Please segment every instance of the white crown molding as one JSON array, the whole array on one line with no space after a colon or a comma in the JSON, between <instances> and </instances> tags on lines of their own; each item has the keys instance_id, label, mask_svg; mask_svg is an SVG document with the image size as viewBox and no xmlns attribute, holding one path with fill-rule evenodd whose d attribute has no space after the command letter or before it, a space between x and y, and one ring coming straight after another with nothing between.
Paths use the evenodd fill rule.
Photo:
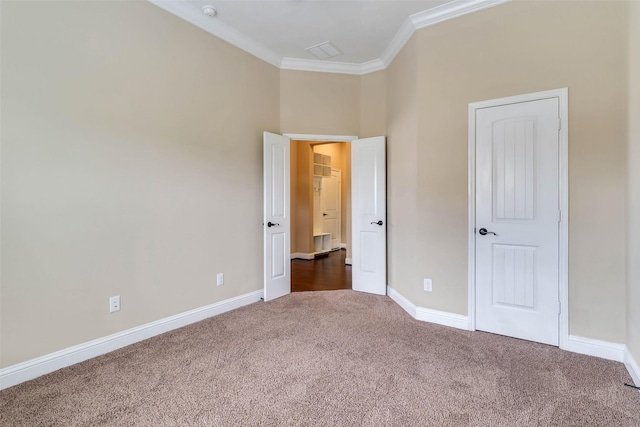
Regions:
<instances>
[{"instance_id":1,"label":"white crown molding","mask_svg":"<svg viewBox=\"0 0 640 427\"><path fill-rule=\"evenodd\" d=\"M381 57L385 67L389 66L395 57L418 29L420 29L446 21L451 19L509 2L510 0L454 0L450 2L428 10L411 15L404 22L389 45L387 47Z\"/></svg>"},{"instance_id":2,"label":"white crown molding","mask_svg":"<svg viewBox=\"0 0 640 427\"><path fill-rule=\"evenodd\" d=\"M288 70L307 71L331 73L347 74L358 75L362 74L360 64L331 61L321 60L313 60L293 58L288 58L286 57L281 60L280 69Z\"/></svg>"},{"instance_id":3,"label":"white crown molding","mask_svg":"<svg viewBox=\"0 0 640 427\"><path fill-rule=\"evenodd\" d=\"M454 18L496 6L511 1L509 0L456 0L425 11L414 14L409 17L415 29L421 29Z\"/></svg>"},{"instance_id":4,"label":"white crown molding","mask_svg":"<svg viewBox=\"0 0 640 427\"><path fill-rule=\"evenodd\" d=\"M378 59L374 60L359 64L361 69L360 75L362 75L372 73L378 71L383 70L387 67L386 66L382 59Z\"/></svg>"},{"instance_id":5,"label":"white crown molding","mask_svg":"<svg viewBox=\"0 0 640 427\"><path fill-rule=\"evenodd\" d=\"M191 6L185 1L181 0L147 0L151 3L176 16L229 43L272 65L279 67L281 62L281 56L259 43L230 27L219 20L205 15L198 9Z\"/></svg>"},{"instance_id":6,"label":"white crown molding","mask_svg":"<svg viewBox=\"0 0 640 427\"><path fill-rule=\"evenodd\" d=\"M307 71L357 75L362 75L381 70L387 68L382 60L378 59L359 64L320 60L312 60L292 58L283 58L280 68L287 70Z\"/></svg>"},{"instance_id":7,"label":"white crown molding","mask_svg":"<svg viewBox=\"0 0 640 427\"><path fill-rule=\"evenodd\" d=\"M409 40L416 30L410 18L407 18L403 23L394 37L381 56L381 60L384 64L385 68L389 66L395 57Z\"/></svg>"},{"instance_id":8,"label":"white crown molding","mask_svg":"<svg viewBox=\"0 0 640 427\"><path fill-rule=\"evenodd\" d=\"M412 15L405 20L380 58L362 63L351 63L281 57L270 49L228 26L220 21L207 16L183 0L147 0L153 4L216 36L280 69L358 75L363 75L384 69L388 67L416 30L511 1L512 0L454 0L434 8Z\"/></svg>"}]
</instances>

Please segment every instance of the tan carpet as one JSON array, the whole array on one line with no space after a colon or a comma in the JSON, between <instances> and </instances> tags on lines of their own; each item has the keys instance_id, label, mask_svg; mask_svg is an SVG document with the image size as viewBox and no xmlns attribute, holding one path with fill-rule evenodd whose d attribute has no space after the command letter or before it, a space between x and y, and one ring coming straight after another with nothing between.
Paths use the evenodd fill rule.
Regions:
<instances>
[{"instance_id":1,"label":"tan carpet","mask_svg":"<svg viewBox=\"0 0 640 427\"><path fill-rule=\"evenodd\" d=\"M622 364L562 351L556 348L479 332L472 333L416 321L388 298L347 291L297 293L268 303L259 303L182 328L0 392L0 422L1 426L72 425L209 425L222 426L273 425L416 426L420 425L461 426L575 425L640 426L640 393L622 384L631 380Z\"/></svg>"}]
</instances>

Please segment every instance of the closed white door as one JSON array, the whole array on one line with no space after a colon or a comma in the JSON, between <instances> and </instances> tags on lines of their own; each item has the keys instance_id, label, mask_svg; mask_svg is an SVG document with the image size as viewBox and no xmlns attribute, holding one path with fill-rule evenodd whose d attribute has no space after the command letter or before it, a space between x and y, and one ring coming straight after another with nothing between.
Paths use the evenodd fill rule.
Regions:
<instances>
[{"instance_id":1,"label":"closed white door","mask_svg":"<svg viewBox=\"0 0 640 427\"><path fill-rule=\"evenodd\" d=\"M476 110L476 222L475 227L476 273L476 329L558 346L559 332L559 156L559 104L557 98L546 99L480 109Z\"/></svg>"},{"instance_id":2,"label":"closed white door","mask_svg":"<svg viewBox=\"0 0 640 427\"><path fill-rule=\"evenodd\" d=\"M352 186L351 190L352 198L352 289L386 296L386 158L385 137L374 137L352 141Z\"/></svg>"},{"instance_id":3,"label":"closed white door","mask_svg":"<svg viewBox=\"0 0 640 427\"><path fill-rule=\"evenodd\" d=\"M331 249L339 248L341 241L340 242L341 226L340 222L341 216L341 171L333 169L331 173L331 177L322 177L321 197L323 232L331 234Z\"/></svg>"},{"instance_id":4,"label":"closed white door","mask_svg":"<svg viewBox=\"0 0 640 427\"><path fill-rule=\"evenodd\" d=\"M285 136L264 132L264 153L263 157L264 191L264 300L268 301L291 293L290 258L290 139Z\"/></svg>"}]
</instances>

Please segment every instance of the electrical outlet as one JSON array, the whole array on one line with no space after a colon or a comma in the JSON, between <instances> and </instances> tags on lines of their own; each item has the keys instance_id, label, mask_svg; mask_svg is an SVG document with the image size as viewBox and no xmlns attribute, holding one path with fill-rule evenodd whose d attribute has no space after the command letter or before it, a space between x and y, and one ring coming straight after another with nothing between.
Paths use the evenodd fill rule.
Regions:
<instances>
[{"instance_id":1,"label":"electrical outlet","mask_svg":"<svg viewBox=\"0 0 640 427\"><path fill-rule=\"evenodd\" d=\"M425 278L424 281L424 291L431 292L432 290L432 279L428 278Z\"/></svg>"},{"instance_id":2,"label":"electrical outlet","mask_svg":"<svg viewBox=\"0 0 640 427\"><path fill-rule=\"evenodd\" d=\"M109 304L110 313L112 313L120 310L121 306L120 300L120 296L113 296L115 297L110 297Z\"/></svg>"},{"instance_id":3,"label":"electrical outlet","mask_svg":"<svg viewBox=\"0 0 640 427\"><path fill-rule=\"evenodd\" d=\"M218 273L217 276L217 286L220 286L224 284L224 274L222 273Z\"/></svg>"}]
</instances>

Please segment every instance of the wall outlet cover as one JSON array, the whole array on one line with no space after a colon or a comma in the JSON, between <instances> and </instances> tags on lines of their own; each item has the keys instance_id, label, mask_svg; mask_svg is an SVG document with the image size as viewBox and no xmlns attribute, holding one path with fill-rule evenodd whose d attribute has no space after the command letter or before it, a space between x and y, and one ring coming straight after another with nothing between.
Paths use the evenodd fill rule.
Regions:
<instances>
[{"instance_id":1,"label":"wall outlet cover","mask_svg":"<svg viewBox=\"0 0 640 427\"><path fill-rule=\"evenodd\" d=\"M424 281L424 291L431 292L432 290L432 279L428 278L425 278Z\"/></svg>"},{"instance_id":2,"label":"wall outlet cover","mask_svg":"<svg viewBox=\"0 0 640 427\"><path fill-rule=\"evenodd\" d=\"M120 301L120 296L118 295L119 296L110 297L109 304L110 313L112 313L120 310L121 306Z\"/></svg>"}]
</instances>

